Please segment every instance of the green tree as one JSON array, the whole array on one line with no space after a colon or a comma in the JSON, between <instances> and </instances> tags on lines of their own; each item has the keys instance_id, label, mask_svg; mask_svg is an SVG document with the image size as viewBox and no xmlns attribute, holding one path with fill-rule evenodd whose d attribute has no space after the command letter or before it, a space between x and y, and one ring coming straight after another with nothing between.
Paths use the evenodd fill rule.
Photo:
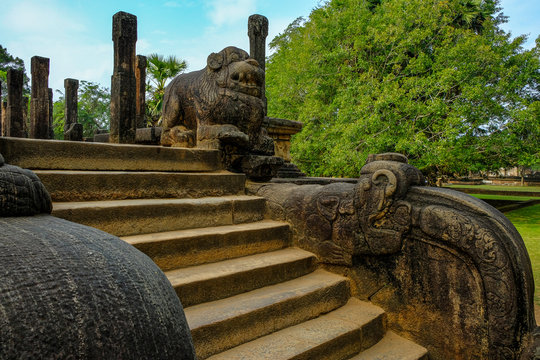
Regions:
<instances>
[{"instance_id":1,"label":"green tree","mask_svg":"<svg viewBox=\"0 0 540 360\"><path fill-rule=\"evenodd\" d=\"M306 21L296 20L269 45L276 51L268 58L266 80L269 115L300 120L304 123L304 130L295 136L292 143L293 160L309 175L340 176L357 176L368 154L392 151L404 153L415 166L432 176L495 169L502 166L529 165L539 162L538 143L540 132L540 92L539 39L533 50L523 50L525 35L513 39L499 27L505 20L495 0L371 0L332 0L314 10Z\"/></svg>"},{"instance_id":2,"label":"green tree","mask_svg":"<svg viewBox=\"0 0 540 360\"><path fill-rule=\"evenodd\" d=\"M0 45L0 76L2 95L2 100L6 101L5 100L7 96L7 70L10 68L21 70L24 72L23 77L24 77L23 90L23 95L30 95L29 79L25 71L24 61L18 57L14 57L8 53L7 49Z\"/></svg>"},{"instance_id":3,"label":"green tree","mask_svg":"<svg viewBox=\"0 0 540 360\"><path fill-rule=\"evenodd\" d=\"M157 125L160 120L161 116L164 91L168 81L169 80L184 71L187 67L186 61L177 59L175 56L165 56L153 53L147 57L148 61L147 74L148 78L147 85L147 91L149 96L146 101L147 109L147 117L153 126Z\"/></svg>"},{"instance_id":4,"label":"green tree","mask_svg":"<svg viewBox=\"0 0 540 360\"><path fill-rule=\"evenodd\" d=\"M109 128L110 120L110 92L108 88L102 87L99 84L82 80L78 90L78 123L83 124L83 137L92 137L97 129L105 129ZM59 99L53 103L53 123L55 139L63 139L65 106L65 99L64 95L61 91L57 90L60 95Z\"/></svg>"}]
</instances>

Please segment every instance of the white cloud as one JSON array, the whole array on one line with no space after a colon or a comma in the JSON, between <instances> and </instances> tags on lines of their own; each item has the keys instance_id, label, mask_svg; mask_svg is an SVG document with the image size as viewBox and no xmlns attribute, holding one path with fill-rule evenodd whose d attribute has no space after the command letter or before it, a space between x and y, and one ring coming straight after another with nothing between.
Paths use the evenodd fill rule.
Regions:
<instances>
[{"instance_id":1,"label":"white cloud","mask_svg":"<svg viewBox=\"0 0 540 360\"><path fill-rule=\"evenodd\" d=\"M245 22L248 16L254 13L256 9L256 0L212 0L207 3L210 9L208 14L214 25L219 26L231 24L241 21Z\"/></svg>"}]
</instances>

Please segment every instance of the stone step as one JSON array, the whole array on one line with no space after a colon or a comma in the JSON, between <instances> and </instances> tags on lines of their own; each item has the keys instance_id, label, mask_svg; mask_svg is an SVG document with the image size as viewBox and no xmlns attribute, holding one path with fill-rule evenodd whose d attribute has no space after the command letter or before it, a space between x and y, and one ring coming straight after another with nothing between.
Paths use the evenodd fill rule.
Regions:
<instances>
[{"instance_id":1,"label":"stone step","mask_svg":"<svg viewBox=\"0 0 540 360\"><path fill-rule=\"evenodd\" d=\"M205 302L213 301L243 293L303 276L314 271L317 264L317 259L314 254L297 248L288 248L271 252L252 255L234 259L174 270L165 273L174 288L184 307L188 307Z\"/></svg>"},{"instance_id":2,"label":"stone step","mask_svg":"<svg viewBox=\"0 0 540 360\"><path fill-rule=\"evenodd\" d=\"M0 153L4 156L6 163L30 169L65 170L146 171L175 171L198 172L213 171L222 169L219 159L219 152L215 150L210 150L179 148L170 148L158 146L96 143L69 141L46 140L0 137Z\"/></svg>"},{"instance_id":3,"label":"stone step","mask_svg":"<svg viewBox=\"0 0 540 360\"><path fill-rule=\"evenodd\" d=\"M185 308L186 317L191 330L198 359L204 359L210 356L276 331L308 320L333 310L345 304L350 297L349 279L321 270L315 272L293 280L255 290L242 294Z\"/></svg>"},{"instance_id":4,"label":"stone step","mask_svg":"<svg viewBox=\"0 0 540 360\"><path fill-rule=\"evenodd\" d=\"M282 360L296 359L315 360L339 360L346 359L352 355L370 347L381 339L385 332L386 320L384 312L380 307L352 298L345 305L327 314L257 339L213 356L208 360L259 360L263 359Z\"/></svg>"},{"instance_id":5,"label":"stone step","mask_svg":"<svg viewBox=\"0 0 540 360\"><path fill-rule=\"evenodd\" d=\"M193 198L239 194L244 192L245 175L222 171L197 173L143 172L111 171L51 170L34 170L49 192L53 200L58 202L110 200L144 198Z\"/></svg>"},{"instance_id":6,"label":"stone step","mask_svg":"<svg viewBox=\"0 0 540 360\"><path fill-rule=\"evenodd\" d=\"M121 238L146 254L164 271L230 259L284 248L290 244L290 232L288 223L266 220L256 222L240 224L181 230L130 236Z\"/></svg>"},{"instance_id":7,"label":"stone step","mask_svg":"<svg viewBox=\"0 0 540 360\"><path fill-rule=\"evenodd\" d=\"M263 219L265 210L265 199L260 197L241 195L234 196L210 197L195 199L142 199L80 202L54 202L52 215L68 220L97 228L117 236L124 236L213 226L228 225L258 221Z\"/></svg>"},{"instance_id":8,"label":"stone step","mask_svg":"<svg viewBox=\"0 0 540 360\"><path fill-rule=\"evenodd\" d=\"M413 342L403 338L391 331L388 331L383 338L383 339L373 346L359 354L350 358L350 360L428 360L427 350L423 347Z\"/></svg>"}]
</instances>

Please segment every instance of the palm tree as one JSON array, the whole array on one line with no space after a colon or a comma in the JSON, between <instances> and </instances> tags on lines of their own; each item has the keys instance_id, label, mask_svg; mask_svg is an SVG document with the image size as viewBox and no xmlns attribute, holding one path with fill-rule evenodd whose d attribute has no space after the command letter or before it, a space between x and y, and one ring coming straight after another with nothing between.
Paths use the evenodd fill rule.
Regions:
<instances>
[{"instance_id":1,"label":"palm tree","mask_svg":"<svg viewBox=\"0 0 540 360\"><path fill-rule=\"evenodd\" d=\"M148 117L153 126L158 125L161 119L162 107L164 91L166 85L169 79L173 78L185 70L187 67L186 61L178 59L172 55L165 58L165 56L154 53L147 57L148 61L147 76L148 74L147 89L150 99L146 101L147 105Z\"/></svg>"},{"instance_id":2,"label":"palm tree","mask_svg":"<svg viewBox=\"0 0 540 360\"><path fill-rule=\"evenodd\" d=\"M461 10L453 23L459 27L471 29L479 34L483 31L483 22L494 14L497 9L497 2L493 0L460 0Z\"/></svg>"}]
</instances>

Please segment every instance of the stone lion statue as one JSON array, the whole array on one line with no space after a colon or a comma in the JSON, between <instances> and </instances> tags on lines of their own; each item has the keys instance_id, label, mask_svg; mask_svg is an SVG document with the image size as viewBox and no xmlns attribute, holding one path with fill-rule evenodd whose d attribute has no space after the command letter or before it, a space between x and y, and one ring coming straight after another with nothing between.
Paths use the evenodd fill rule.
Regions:
<instances>
[{"instance_id":1,"label":"stone lion statue","mask_svg":"<svg viewBox=\"0 0 540 360\"><path fill-rule=\"evenodd\" d=\"M225 146L232 144L238 149L245 149L246 153L264 155L274 155L273 143L262 126L264 118L264 104L262 100L264 73L257 61L249 56L247 52L235 47L227 47L220 52L210 54L207 59L207 66L201 70L177 76L165 89L163 108L163 131L160 143L165 146L194 147L213 149L221 149Z\"/></svg>"}]
</instances>

